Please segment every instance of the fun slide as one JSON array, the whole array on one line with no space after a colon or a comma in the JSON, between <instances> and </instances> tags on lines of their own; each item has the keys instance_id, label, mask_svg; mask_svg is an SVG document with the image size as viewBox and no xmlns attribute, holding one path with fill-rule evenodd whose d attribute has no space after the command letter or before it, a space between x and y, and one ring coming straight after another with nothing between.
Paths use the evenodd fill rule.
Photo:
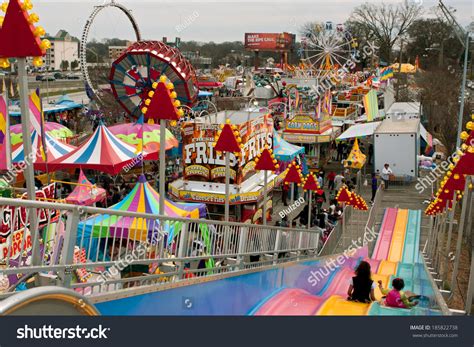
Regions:
<instances>
[{"instance_id":1,"label":"fun slide","mask_svg":"<svg viewBox=\"0 0 474 347\"><path fill-rule=\"evenodd\" d=\"M381 227L379 236L373 252L372 259L381 260L387 259L388 254L392 237L392 235L397 217L397 208L386 208L385 212Z\"/></svg>"}]
</instances>

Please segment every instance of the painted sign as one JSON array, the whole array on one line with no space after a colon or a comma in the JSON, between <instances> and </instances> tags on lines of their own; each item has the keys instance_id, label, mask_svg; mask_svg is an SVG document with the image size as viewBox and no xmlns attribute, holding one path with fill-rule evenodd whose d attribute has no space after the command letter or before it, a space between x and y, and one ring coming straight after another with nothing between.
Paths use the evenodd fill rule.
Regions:
<instances>
[{"instance_id":1,"label":"painted sign","mask_svg":"<svg viewBox=\"0 0 474 347\"><path fill-rule=\"evenodd\" d=\"M0 244L5 243L12 230L23 230L24 227L27 227L29 222L27 219L26 207L5 206L2 210L0 218L1 218L0 229ZM58 210L46 209L39 209L37 211L39 222L39 226L40 228L50 222L54 222L58 214ZM41 189L36 191L36 196L37 200L50 200L54 199L55 189L55 183L53 183ZM21 198L26 199L28 193L24 193Z\"/></svg>"},{"instance_id":2,"label":"painted sign","mask_svg":"<svg viewBox=\"0 0 474 347\"><path fill-rule=\"evenodd\" d=\"M310 134L318 135L323 133L332 127L332 122L329 116L327 115L320 120L316 120L314 117L309 114L296 114L286 122L285 133Z\"/></svg>"},{"instance_id":3,"label":"painted sign","mask_svg":"<svg viewBox=\"0 0 474 347\"><path fill-rule=\"evenodd\" d=\"M210 182L222 182L225 177L225 154L221 153L217 153L214 149L215 138L220 128L220 124L206 124L190 122L182 125L183 151L184 179L189 180L204 180ZM239 184L255 173L255 166L254 159L261 151L266 144L272 147L273 125L273 121L271 117L266 115L237 125L242 140L243 148L240 158L231 153L230 157L231 177L231 183Z\"/></svg>"}]
</instances>

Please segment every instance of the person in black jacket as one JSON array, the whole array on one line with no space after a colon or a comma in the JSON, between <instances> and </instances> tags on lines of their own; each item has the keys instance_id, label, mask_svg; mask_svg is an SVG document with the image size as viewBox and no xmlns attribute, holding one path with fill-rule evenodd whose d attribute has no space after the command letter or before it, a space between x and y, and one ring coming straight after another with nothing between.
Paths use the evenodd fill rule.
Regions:
<instances>
[{"instance_id":1,"label":"person in black jacket","mask_svg":"<svg viewBox=\"0 0 474 347\"><path fill-rule=\"evenodd\" d=\"M362 260L355 271L356 276L352 277L350 285L347 292L348 296L348 300L360 302L364 303L368 303L376 300L375 298L374 291L376 286L375 282L371 278L371 267L369 263Z\"/></svg>"}]
</instances>

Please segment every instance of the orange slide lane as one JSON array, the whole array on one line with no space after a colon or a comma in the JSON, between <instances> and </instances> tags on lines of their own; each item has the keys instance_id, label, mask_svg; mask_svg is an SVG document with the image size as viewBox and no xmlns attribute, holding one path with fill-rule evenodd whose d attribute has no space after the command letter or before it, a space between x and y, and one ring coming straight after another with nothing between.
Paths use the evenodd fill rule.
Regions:
<instances>
[{"instance_id":1,"label":"orange slide lane","mask_svg":"<svg viewBox=\"0 0 474 347\"><path fill-rule=\"evenodd\" d=\"M393 234L389 252L387 260L393 262L398 262L401 260L403 253L404 243L406 232L406 228L408 220L408 210L404 209L399 209L398 212L397 217L394 228Z\"/></svg>"}]
</instances>

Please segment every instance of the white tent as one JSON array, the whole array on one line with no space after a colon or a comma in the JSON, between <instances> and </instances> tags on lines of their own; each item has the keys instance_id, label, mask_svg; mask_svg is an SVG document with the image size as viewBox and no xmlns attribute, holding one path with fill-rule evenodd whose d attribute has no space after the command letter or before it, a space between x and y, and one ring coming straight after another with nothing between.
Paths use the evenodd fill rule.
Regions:
<instances>
[{"instance_id":1,"label":"white tent","mask_svg":"<svg viewBox=\"0 0 474 347\"><path fill-rule=\"evenodd\" d=\"M338 137L337 140L342 140L346 139L364 137L373 135L375 131L381 123L380 121L378 122L373 122L353 125Z\"/></svg>"}]
</instances>

